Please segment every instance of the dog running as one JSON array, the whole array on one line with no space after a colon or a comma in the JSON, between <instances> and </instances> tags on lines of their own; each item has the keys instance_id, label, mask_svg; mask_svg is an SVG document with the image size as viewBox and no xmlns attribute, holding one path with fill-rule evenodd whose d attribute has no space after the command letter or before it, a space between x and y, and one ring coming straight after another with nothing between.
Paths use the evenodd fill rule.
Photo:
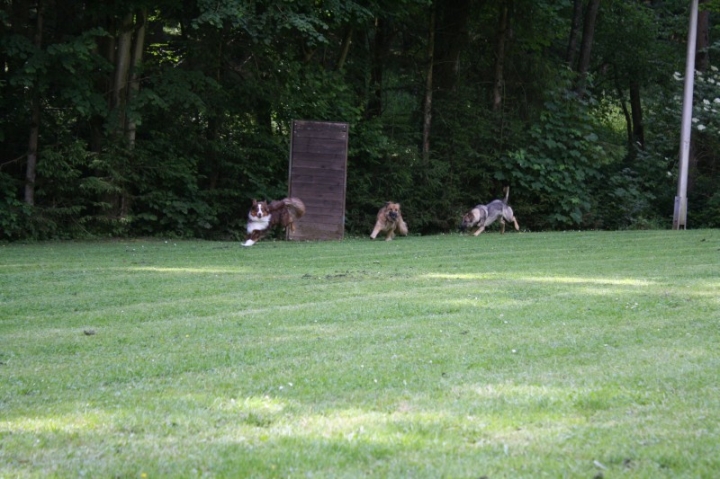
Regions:
<instances>
[{"instance_id":1,"label":"dog running","mask_svg":"<svg viewBox=\"0 0 720 479\"><path fill-rule=\"evenodd\" d=\"M479 228L474 232L474 236L481 234L485 229L499 218L501 223L501 235L505 230L505 221L514 223L515 229L519 231L519 226L512 209L508 204L509 192L509 187L504 187L505 199L496 199L486 205L477 205L463 216L459 231L463 232L476 226Z\"/></svg>"},{"instance_id":2,"label":"dog running","mask_svg":"<svg viewBox=\"0 0 720 479\"><path fill-rule=\"evenodd\" d=\"M276 226L280 226L286 230L295 231L295 222L305 214L305 205L299 198L293 197L278 200L275 200L270 202L253 200L248 215L248 220L246 230L247 232L246 241L241 245L246 246L252 246L266 235Z\"/></svg>"},{"instance_id":3,"label":"dog running","mask_svg":"<svg viewBox=\"0 0 720 479\"><path fill-rule=\"evenodd\" d=\"M389 201L378 211L376 222L370 238L374 240L380 232L385 233L386 237L386 241L392 240L396 233L407 236L408 232L408 228L402 217L400 204Z\"/></svg>"}]
</instances>

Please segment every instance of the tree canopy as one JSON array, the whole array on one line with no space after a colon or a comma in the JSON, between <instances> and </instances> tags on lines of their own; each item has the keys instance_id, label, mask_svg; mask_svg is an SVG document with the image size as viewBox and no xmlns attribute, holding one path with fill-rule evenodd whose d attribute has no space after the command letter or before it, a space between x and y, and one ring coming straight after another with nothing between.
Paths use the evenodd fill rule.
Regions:
<instances>
[{"instance_id":1,"label":"tree canopy","mask_svg":"<svg viewBox=\"0 0 720 479\"><path fill-rule=\"evenodd\" d=\"M464 210L499 196L504 186L511 186L511 201L523 227L531 229L670 227L676 189L682 87L690 2L682 0L197 0L126 0L114 1L0 0L0 240L149 235L235 239L244 233L245 214L252 198L276 198L286 195L291 120L341 121L350 123L346 223L350 234L368 234L378 207L388 200L401 202L412 233L433 233L455 229ZM720 75L715 64L717 0L702 2L692 155L688 191L690 227L720 226L720 116Z\"/></svg>"}]
</instances>

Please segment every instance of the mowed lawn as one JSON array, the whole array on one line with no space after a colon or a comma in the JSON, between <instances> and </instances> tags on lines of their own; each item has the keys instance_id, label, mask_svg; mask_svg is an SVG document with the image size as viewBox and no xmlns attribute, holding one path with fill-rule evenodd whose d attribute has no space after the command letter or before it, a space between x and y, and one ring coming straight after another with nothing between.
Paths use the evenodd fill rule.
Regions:
<instances>
[{"instance_id":1,"label":"mowed lawn","mask_svg":"<svg viewBox=\"0 0 720 479\"><path fill-rule=\"evenodd\" d=\"M410 237L388 242L362 238L333 242L262 242L248 249L229 242L131 240L0 245L0 477L172 478L176 477L331 478L720 478L720 230L681 231L522 233Z\"/></svg>"}]
</instances>

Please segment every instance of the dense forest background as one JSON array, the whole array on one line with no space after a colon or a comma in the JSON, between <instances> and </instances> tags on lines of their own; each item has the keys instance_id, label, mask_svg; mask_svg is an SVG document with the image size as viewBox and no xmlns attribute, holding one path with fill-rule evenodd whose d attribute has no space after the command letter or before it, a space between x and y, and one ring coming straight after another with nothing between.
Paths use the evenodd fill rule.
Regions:
<instances>
[{"instance_id":1,"label":"dense forest background","mask_svg":"<svg viewBox=\"0 0 720 479\"><path fill-rule=\"evenodd\" d=\"M348 122L350 126L346 223L348 234L369 234L378 207L388 199L401 202L412 233L437 233L456 228L463 210L501 195L503 185L511 186L510 200L523 228L531 230L572 229L670 228L677 185L681 108L690 0L664 0L0 0L0 240L154 235L232 239L242 237L250 198L281 198L287 191L290 126L293 119ZM720 11L719 0L700 2L693 139L688 190L688 227L720 227L720 74L713 62L720 46L714 19Z\"/></svg>"}]
</instances>

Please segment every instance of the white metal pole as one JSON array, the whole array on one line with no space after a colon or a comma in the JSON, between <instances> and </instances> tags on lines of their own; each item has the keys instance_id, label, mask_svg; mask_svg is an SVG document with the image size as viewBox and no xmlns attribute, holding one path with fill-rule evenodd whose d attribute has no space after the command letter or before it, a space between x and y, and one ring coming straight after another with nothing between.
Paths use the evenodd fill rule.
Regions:
<instances>
[{"instance_id":1,"label":"white metal pole","mask_svg":"<svg viewBox=\"0 0 720 479\"><path fill-rule=\"evenodd\" d=\"M691 133L695 62L695 55L697 35L698 0L691 0L691 6L687 50L682 119L679 172L677 195L675 199L673 225L673 230L686 229L687 209L687 185L689 160L691 140Z\"/></svg>"}]
</instances>

